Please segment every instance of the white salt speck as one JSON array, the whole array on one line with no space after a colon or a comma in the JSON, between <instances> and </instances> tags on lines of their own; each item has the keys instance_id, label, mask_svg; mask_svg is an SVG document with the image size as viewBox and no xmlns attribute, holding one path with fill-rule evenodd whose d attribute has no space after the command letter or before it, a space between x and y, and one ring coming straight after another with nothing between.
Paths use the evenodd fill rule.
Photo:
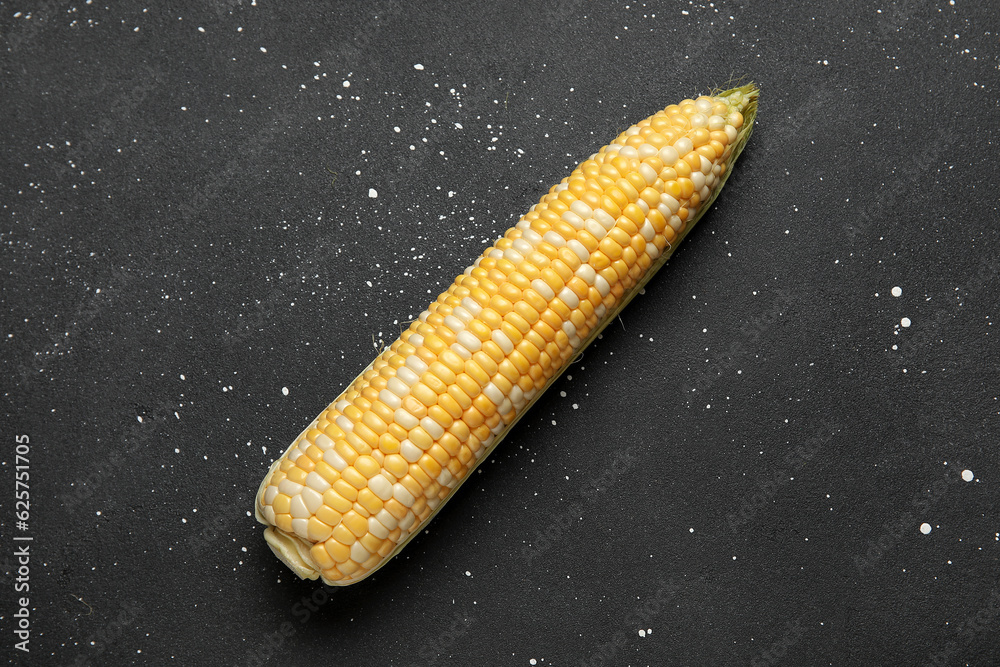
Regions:
<instances>
[{"instance_id":1,"label":"white salt speck","mask_svg":"<svg viewBox=\"0 0 1000 667\"><path fill-rule=\"evenodd\" d=\"M891 288L891 293L893 297L900 297L902 293L902 289L898 286L895 286Z\"/></svg>"},{"instance_id":2,"label":"white salt speck","mask_svg":"<svg viewBox=\"0 0 1000 667\"><path fill-rule=\"evenodd\" d=\"M532 658L529 660L529 664L532 665L536 665L537 663L536 659Z\"/></svg>"},{"instance_id":3,"label":"white salt speck","mask_svg":"<svg viewBox=\"0 0 1000 667\"><path fill-rule=\"evenodd\" d=\"M646 632L644 629L640 629L637 634L641 637L645 637L646 636Z\"/></svg>"},{"instance_id":4,"label":"white salt speck","mask_svg":"<svg viewBox=\"0 0 1000 667\"><path fill-rule=\"evenodd\" d=\"M421 71L424 70L424 66L421 64L418 63L413 65L414 69Z\"/></svg>"},{"instance_id":5,"label":"white salt speck","mask_svg":"<svg viewBox=\"0 0 1000 667\"><path fill-rule=\"evenodd\" d=\"M267 51L265 47L260 47L260 51L263 53L267 53Z\"/></svg>"},{"instance_id":6,"label":"white salt speck","mask_svg":"<svg viewBox=\"0 0 1000 667\"><path fill-rule=\"evenodd\" d=\"M922 523L920 527L920 532L925 535L930 533L932 529L931 525L927 523Z\"/></svg>"},{"instance_id":7,"label":"white salt speck","mask_svg":"<svg viewBox=\"0 0 1000 667\"><path fill-rule=\"evenodd\" d=\"M970 470L967 469L962 471L962 479L967 482L973 481L974 477L974 473Z\"/></svg>"},{"instance_id":8,"label":"white salt speck","mask_svg":"<svg viewBox=\"0 0 1000 667\"><path fill-rule=\"evenodd\" d=\"M696 532L695 531L695 529L693 528L689 528L689 532L692 533Z\"/></svg>"},{"instance_id":9,"label":"white salt speck","mask_svg":"<svg viewBox=\"0 0 1000 667\"><path fill-rule=\"evenodd\" d=\"M137 416L137 421L141 423L143 422L143 420L142 416Z\"/></svg>"},{"instance_id":10,"label":"white salt speck","mask_svg":"<svg viewBox=\"0 0 1000 667\"><path fill-rule=\"evenodd\" d=\"M351 84L349 80L345 80L342 84L344 88L349 88Z\"/></svg>"},{"instance_id":11,"label":"white salt speck","mask_svg":"<svg viewBox=\"0 0 1000 667\"><path fill-rule=\"evenodd\" d=\"M282 394L286 396L289 395L289 390L287 387L283 387L281 390Z\"/></svg>"},{"instance_id":12,"label":"white salt speck","mask_svg":"<svg viewBox=\"0 0 1000 667\"><path fill-rule=\"evenodd\" d=\"M368 192L368 196L371 198L377 198L378 194L378 193L374 188L370 188Z\"/></svg>"},{"instance_id":13,"label":"white salt speck","mask_svg":"<svg viewBox=\"0 0 1000 667\"><path fill-rule=\"evenodd\" d=\"M456 122L454 126L458 129L463 129L463 127L461 123Z\"/></svg>"},{"instance_id":14,"label":"white salt speck","mask_svg":"<svg viewBox=\"0 0 1000 667\"><path fill-rule=\"evenodd\" d=\"M471 577L472 575L470 571L466 571L465 574L466 576Z\"/></svg>"},{"instance_id":15,"label":"white salt speck","mask_svg":"<svg viewBox=\"0 0 1000 667\"><path fill-rule=\"evenodd\" d=\"M908 317L903 317L901 320L901 325L905 328L909 327L911 325L911 321Z\"/></svg>"}]
</instances>

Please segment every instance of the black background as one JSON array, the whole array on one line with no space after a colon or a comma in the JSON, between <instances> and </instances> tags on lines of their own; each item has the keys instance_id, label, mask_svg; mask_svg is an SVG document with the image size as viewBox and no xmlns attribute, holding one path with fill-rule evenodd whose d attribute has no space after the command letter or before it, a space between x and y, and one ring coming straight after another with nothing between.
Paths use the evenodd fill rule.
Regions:
<instances>
[{"instance_id":1,"label":"black background","mask_svg":"<svg viewBox=\"0 0 1000 667\"><path fill-rule=\"evenodd\" d=\"M53 2L2 6L2 75L3 440L0 509L5 572L0 651L18 664L685 665L998 664L1000 627L997 274L998 21L990 3L942 2L752 4L528 2L336 5L215 0L172 10L132 3ZM670 103L728 84L732 76L761 85L759 126L720 199L664 270L541 401L406 552L361 585L336 589L298 580L270 553L249 510L266 467L410 319L544 191L621 130ZM13 649L14 534L34 536L30 566L31 654ZM30 436L31 516L27 533L14 528L14 441Z\"/></svg>"}]
</instances>

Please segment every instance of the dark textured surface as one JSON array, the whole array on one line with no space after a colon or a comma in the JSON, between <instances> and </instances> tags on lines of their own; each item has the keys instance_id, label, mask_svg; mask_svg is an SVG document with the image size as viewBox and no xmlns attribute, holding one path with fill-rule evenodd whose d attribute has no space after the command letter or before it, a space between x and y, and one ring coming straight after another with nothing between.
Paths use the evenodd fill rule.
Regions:
<instances>
[{"instance_id":1,"label":"dark textured surface","mask_svg":"<svg viewBox=\"0 0 1000 667\"><path fill-rule=\"evenodd\" d=\"M1000 552L997 339L997 23L994 10L970 2L802 5L776 12L767 5L501 3L493 7L371 2L365 9L216 0L197 10L52 2L1 6L2 390L4 405L0 521L4 570L0 652L18 664L691 665L998 664ZM248 509L269 463L399 329L548 187L620 130L667 104L726 83L732 72L762 85L758 128L725 191L673 260L555 387L404 554L360 586L330 590L297 579L270 554ZM31 654L14 650L14 534L30 535ZM22 533L14 525L15 436L30 435L30 527Z\"/></svg>"}]
</instances>

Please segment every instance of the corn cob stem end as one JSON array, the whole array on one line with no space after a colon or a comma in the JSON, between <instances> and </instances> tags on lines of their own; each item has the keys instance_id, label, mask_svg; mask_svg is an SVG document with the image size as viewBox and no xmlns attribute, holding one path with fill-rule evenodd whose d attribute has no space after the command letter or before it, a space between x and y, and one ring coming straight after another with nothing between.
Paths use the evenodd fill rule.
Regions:
<instances>
[{"instance_id":1,"label":"corn cob stem end","mask_svg":"<svg viewBox=\"0 0 1000 667\"><path fill-rule=\"evenodd\" d=\"M273 464L261 484L255 504L255 517L257 521L267 526L264 533L265 540L275 555L300 578L314 580L319 577L319 567L309 553L310 545L298 537L278 530L267 521L260 510L263 490L275 469L279 466L281 459L277 459Z\"/></svg>"},{"instance_id":2,"label":"corn cob stem end","mask_svg":"<svg viewBox=\"0 0 1000 667\"><path fill-rule=\"evenodd\" d=\"M307 545L299 538L295 536L291 536L272 527L268 527L263 534L266 541L275 555L296 574L301 578L315 580L320 576L317 566L311 565L305 560L309 557Z\"/></svg>"}]
</instances>

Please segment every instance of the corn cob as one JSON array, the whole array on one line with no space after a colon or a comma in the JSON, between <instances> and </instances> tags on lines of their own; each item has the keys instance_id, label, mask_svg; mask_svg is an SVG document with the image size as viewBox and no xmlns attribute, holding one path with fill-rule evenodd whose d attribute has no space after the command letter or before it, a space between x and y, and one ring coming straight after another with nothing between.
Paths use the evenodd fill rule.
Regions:
<instances>
[{"instance_id":1,"label":"corn cob","mask_svg":"<svg viewBox=\"0 0 1000 667\"><path fill-rule=\"evenodd\" d=\"M752 130L758 90L753 84L669 106L628 129L557 184L462 274L303 431L271 467L258 491L254 512L274 553L302 578L321 578L328 585L348 585L367 577L400 551L427 523L547 387L658 270L719 193Z\"/></svg>"}]
</instances>

